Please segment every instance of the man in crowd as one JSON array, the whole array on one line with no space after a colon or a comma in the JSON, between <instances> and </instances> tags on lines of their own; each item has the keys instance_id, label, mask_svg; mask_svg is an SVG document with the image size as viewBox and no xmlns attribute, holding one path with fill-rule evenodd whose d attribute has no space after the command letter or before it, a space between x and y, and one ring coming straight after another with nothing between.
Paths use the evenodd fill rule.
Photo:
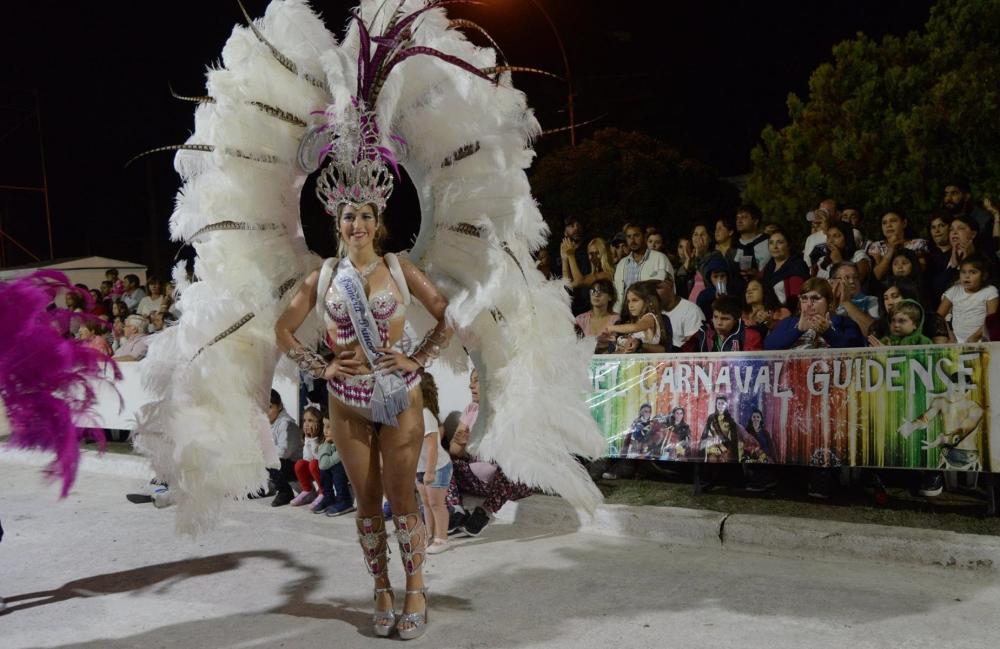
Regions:
<instances>
[{"instance_id":1,"label":"man in crowd","mask_svg":"<svg viewBox=\"0 0 1000 649\"><path fill-rule=\"evenodd\" d=\"M134 274L125 275L124 281L125 285L125 290L122 299L128 307L131 313L136 313L139 304L146 295L145 291L141 288L138 276Z\"/></svg>"},{"instance_id":2,"label":"man in crowd","mask_svg":"<svg viewBox=\"0 0 1000 649\"><path fill-rule=\"evenodd\" d=\"M994 230L994 217L987 211L973 202L970 183L963 179L953 179L947 183L944 189L943 205L946 212L953 218L959 216L966 216L976 221L979 226L980 235L976 239L976 248L986 247L980 252L985 252L988 256L997 250L996 242L992 234Z\"/></svg>"},{"instance_id":3,"label":"man in crowd","mask_svg":"<svg viewBox=\"0 0 1000 649\"><path fill-rule=\"evenodd\" d=\"M294 467L295 462L302 457L303 443L303 432L288 413L284 410L281 398L278 392L272 388L270 395L270 403L267 413L271 428L272 439L276 447L281 467L268 469L276 494L270 506L275 507L286 505L292 501L294 495L289 481L295 478Z\"/></svg>"},{"instance_id":4,"label":"man in crowd","mask_svg":"<svg viewBox=\"0 0 1000 649\"><path fill-rule=\"evenodd\" d=\"M817 229L807 237L803 250L803 257L807 264L812 264L811 254L817 246L825 245L827 235L826 231L830 223L839 220L840 215L837 209L837 202L833 199L826 199L820 202L818 209L807 214L806 219Z\"/></svg>"},{"instance_id":5,"label":"man in crowd","mask_svg":"<svg viewBox=\"0 0 1000 649\"><path fill-rule=\"evenodd\" d=\"M141 316L134 314L127 317L124 322L124 336L120 346L113 360L120 362L142 361L147 352L147 345L145 339L147 320Z\"/></svg>"},{"instance_id":6,"label":"man in crowd","mask_svg":"<svg viewBox=\"0 0 1000 649\"><path fill-rule=\"evenodd\" d=\"M833 266L830 273L831 283L833 287L835 300L838 304L836 311L838 315L847 316L857 324L862 333L868 332L871 326L879 316L878 298L864 294L861 290L860 274L856 264L849 261L842 261Z\"/></svg>"},{"instance_id":7,"label":"man in crowd","mask_svg":"<svg viewBox=\"0 0 1000 649\"><path fill-rule=\"evenodd\" d=\"M609 243L611 255L611 262L615 265L628 254L628 245L624 233L618 231L612 238Z\"/></svg>"},{"instance_id":8,"label":"man in crowd","mask_svg":"<svg viewBox=\"0 0 1000 649\"><path fill-rule=\"evenodd\" d=\"M845 206L841 213L841 220L849 224L856 230L861 231L862 229L863 214L859 208L854 206Z\"/></svg>"},{"instance_id":9,"label":"man in crowd","mask_svg":"<svg viewBox=\"0 0 1000 649\"><path fill-rule=\"evenodd\" d=\"M574 256L581 273L587 276L590 272L590 264L582 226L575 217L569 216L564 221L564 233L563 242L571 241L575 248L575 252ZM561 256L554 258L552 268L556 277L563 277L563 270Z\"/></svg>"},{"instance_id":10,"label":"man in crowd","mask_svg":"<svg viewBox=\"0 0 1000 649\"><path fill-rule=\"evenodd\" d=\"M746 281L758 275L771 258L768 245L768 236L762 232L762 224L763 214L757 206L751 203L747 203L740 207L736 214L736 226L739 237L735 248L734 263L738 266L740 273Z\"/></svg>"},{"instance_id":11,"label":"man in crowd","mask_svg":"<svg viewBox=\"0 0 1000 649\"><path fill-rule=\"evenodd\" d=\"M663 276L658 272L664 270L673 276L673 268L668 258L661 252L647 249L644 229L640 225L631 224L625 227L625 237L630 253L618 262L615 270L614 283L619 296L614 311L620 312L625 299L626 289L637 281L654 279Z\"/></svg>"},{"instance_id":12,"label":"man in crowd","mask_svg":"<svg viewBox=\"0 0 1000 649\"><path fill-rule=\"evenodd\" d=\"M665 269L657 273L658 279L656 288L664 314L670 321L673 334L673 343L675 350L682 350L696 335L701 328L704 318L702 311L693 303L686 299L679 296L676 292L674 276Z\"/></svg>"}]
</instances>

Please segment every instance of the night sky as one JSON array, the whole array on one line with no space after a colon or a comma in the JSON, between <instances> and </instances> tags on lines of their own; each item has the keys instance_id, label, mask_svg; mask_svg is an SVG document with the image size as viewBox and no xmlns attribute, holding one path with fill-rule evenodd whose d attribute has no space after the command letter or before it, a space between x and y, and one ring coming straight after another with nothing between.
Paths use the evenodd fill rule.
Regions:
<instances>
[{"instance_id":1,"label":"night sky","mask_svg":"<svg viewBox=\"0 0 1000 649\"><path fill-rule=\"evenodd\" d=\"M170 98L168 82L181 94L201 94L206 65L216 60L233 25L242 20L235 0L60 2L40 0L5 5L0 23L0 185L40 186L43 178L34 105L39 101L56 257L98 254L148 263L155 272L164 273L178 246L168 241L167 224L178 183L169 154L160 154L125 169L124 162L145 149L184 141L193 126L192 105ZM577 131L584 138L595 128L612 126L651 132L714 166L725 177L749 171L749 153L765 124L785 125L787 93L805 94L810 71L831 58L832 45L861 31L875 38L918 28L928 19L929 0L756 2L594 2L583 0L538 0L548 9L564 41L574 82L577 122L601 116L597 124ZM473 19L491 32L512 64L540 67L561 75L565 72L556 40L544 17L530 0L486 0L486 6L452 8L451 14ZM0 190L0 227L43 258L49 256L43 203L39 192ZM566 125L566 86L554 80L521 75L514 82L527 93L545 129ZM340 33L353 2L314 0L330 27ZM311 247L328 254L326 228L309 216L306 232ZM2 261L8 266L31 262L31 257L4 241ZM566 134L538 142L540 154L569 142ZM261 15L268 0L245 0L251 15ZM623 13L625 8L642 8L642 13Z\"/></svg>"}]
</instances>

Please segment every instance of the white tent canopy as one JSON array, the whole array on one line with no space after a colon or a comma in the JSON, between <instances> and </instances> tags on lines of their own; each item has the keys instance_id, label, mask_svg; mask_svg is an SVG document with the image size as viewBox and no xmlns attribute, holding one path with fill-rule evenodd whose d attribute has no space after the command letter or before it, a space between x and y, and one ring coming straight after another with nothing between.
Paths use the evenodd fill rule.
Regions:
<instances>
[{"instance_id":1,"label":"white tent canopy","mask_svg":"<svg viewBox=\"0 0 1000 649\"><path fill-rule=\"evenodd\" d=\"M0 280L8 280L20 277L42 269L60 271L67 275L71 283L78 284L84 284L90 288L99 288L100 284L105 278L105 271L111 268L118 269L120 279L129 274L134 274L138 276L142 285L146 284L147 266L138 263L98 256L49 260L12 268L0 269Z\"/></svg>"}]
</instances>

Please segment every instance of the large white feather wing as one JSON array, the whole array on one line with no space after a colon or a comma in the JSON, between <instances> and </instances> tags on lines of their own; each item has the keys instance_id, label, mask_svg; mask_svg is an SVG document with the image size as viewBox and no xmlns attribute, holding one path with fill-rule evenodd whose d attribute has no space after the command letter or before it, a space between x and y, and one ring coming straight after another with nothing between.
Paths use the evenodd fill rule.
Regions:
<instances>
[{"instance_id":1,"label":"large white feather wing","mask_svg":"<svg viewBox=\"0 0 1000 649\"><path fill-rule=\"evenodd\" d=\"M265 18L251 27L236 27L222 52L221 66L207 72L207 93L214 99L197 107L194 131L188 142L211 151L180 151L174 162L183 182L170 223L172 238L192 243L196 249L195 282L187 286L182 276L179 324L153 337L143 365L145 382L158 399L141 413L136 446L150 457L158 476L168 481L178 504L177 529L191 533L212 525L223 502L256 491L266 480L265 466L276 466L277 458L264 412L278 357L273 326L297 284L320 262L307 253L299 218L299 194L306 177L294 161L312 111L323 110L330 100L318 62L321 53L333 49L336 40L301 0L278 0L269 6ZM287 58L282 64L267 43ZM302 329L314 329L317 324L308 322Z\"/></svg>"}]
</instances>

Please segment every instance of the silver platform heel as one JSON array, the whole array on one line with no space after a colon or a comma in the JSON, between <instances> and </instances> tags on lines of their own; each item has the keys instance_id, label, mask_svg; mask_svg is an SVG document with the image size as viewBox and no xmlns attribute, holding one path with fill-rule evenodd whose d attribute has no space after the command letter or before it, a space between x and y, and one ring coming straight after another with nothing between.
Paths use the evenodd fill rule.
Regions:
<instances>
[{"instance_id":1,"label":"silver platform heel","mask_svg":"<svg viewBox=\"0 0 1000 649\"><path fill-rule=\"evenodd\" d=\"M427 543L427 532L418 512L393 517L402 560L407 575L411 576L421 571L424 562ZM401 639L406 640L415 639L422 636L426 630L428 617L427 610L427 587L414 590L406 590L406 595L421 593L424 597L424 611L419 613L403 613L398 617L397 630Z\"/></svg>"},{"instance_id":2,"label":"silver platform heel","mask_svg":"<svg viewBox=\"0 0 1000 649\"><path fill-rule=\"evenodd\" d=\"M428 620L427 603L427 586L416 590L405 590L406 594L422 594L424 597L425 607L423 613L402 613L399 618L399 623L408 622L411 626L407 628L398 628L400 638L404 640L409 640L418 638L422 636L426 630Z\"/></svg>"},{"instance_id":3,"label":"silver platform heel","mask_svg":"<svg viewBox=\"0 0 1000 649\"><path fill-rule=\"evenodd\" d=\"M380 516L372 518L357 518L358 537L363 551L366 567L373 578L385 577L387 573L388 553L387 535L384 519ZM379 637L388 637L396 626L397 618L393 603L388 611L375 610L372 619L374 634ZM375 587L373 595L377 604L379 593L388 592L391 596L393 592L390 586L383 588Z\"/></svg>"}]
</instances>

